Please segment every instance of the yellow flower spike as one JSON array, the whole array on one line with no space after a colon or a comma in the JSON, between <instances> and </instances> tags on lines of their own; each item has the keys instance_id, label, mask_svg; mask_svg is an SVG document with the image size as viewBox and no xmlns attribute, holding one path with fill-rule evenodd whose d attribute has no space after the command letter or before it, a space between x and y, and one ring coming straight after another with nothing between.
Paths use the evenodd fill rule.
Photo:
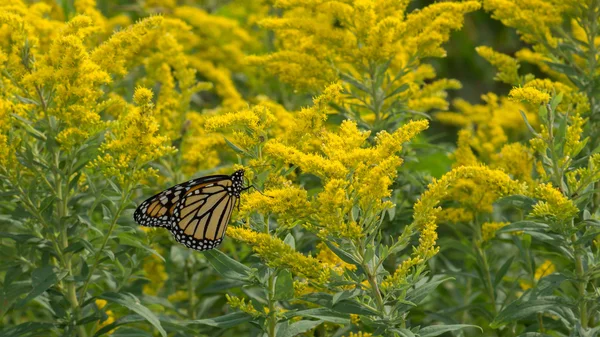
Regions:
<instances>
[{"instance_id":1,"label":"yellow flower spike","mask_svg":"<svg viewBox=\"0 0 600 337\"><path fill-rule=\"evenodd\" d=\"M130 106L128 113L122 116L115 122L100 149L101 153L95 160L90 163L90 167L98 168L106 177L115 178L122 185L132 187L128 184L136 184L145 179L156 174L156 170L149 168L143 168L144 165L153 160L174 152L176 150L169 145L168 138L158 134L159 127L153 115L152 92L148 89L139 86L135 91L133 99L138 106Z\"/></svg>"},{"instance_id":2,"label":"yellow flower spike","mask_svg":"<svg viewBox=\"0 0 600 337\"><path fill-rule=\"evenodd\" d=\"M451 186L463 179L478 181L489 190L493 190L499 196L505 196L522 193L527 189L525 185L513 180L502 171L490 169L484 166L462 166L453 169L438 180L433 181L414 206L413 225L421 232L419 240L419 246L415 248L411 258L403 261L395 272L385 279L385 287L389 288L404 284L405 278L412 267L422 264L438 252L439 248L435 246L437 238L437 224L441 210L438 205L449 192Z\"/></svg>"},{"instance_id":3,"label":"yellow flower spike","mask_svg":"<svg viewBox=\"0 0 600 337\"><path fill-rule=\"evenodd\" d=\"M363 331L355 333L354 332L350 332L350 334L346 337L370 337L374 336L372 334L367 332L361 332Z\"/></svg>"},{"instance_id":4,"label":"yellow flower spike","mask_svg":"<svg viewBox=\"0 0 600 337\"><path fill-rule=\"evenodd\" d=\"M243 312L247 313L254 317L258 317L262 315L261 314L258 310L257 311L251 302L245 303L245 299L234 296L227 294L226 293L226 298L228 303L231 308L236 308L242 311ZM268 310L267 306L266 308L265 306L265 311ZM268 314L268 312L265 313Z\"/></svg>"},{"instance_id":5,"label":"yellow flower spike","mask_svg":"<svg viewBox=\"0 0 600 337\"><path fill-rule=\"evenodd\" d=\"M482 239L485 242L489 241L495 237L497 231L503 227L504 227L510 223L504 222L486 222L481 225Z\"/></svg>"},{"instance_id":6,"label":"yellow flower spike","mask_svg":"<svg viewBox=\"0 0 600 337\"><path fill-rule=\"evenodd\" d=\"M169 302L182 302L188 300L189 300L189 292L184 290L179 290L174 293L169 295L167 298Z\"/></svg>"},{"instance_id":7,"label":"yellow flower spike","mask_svg":"<svg viewBox=\"0 0 600 337\"><path fill-rule=\"evenodd\" d=\"M530 183L532 180L532 172L534 159L530 149L521 143L511 143L503 146L499 153L493 156L492 167L501 169L511 175L514 179Z\"/></svg>"},{"instance_id":8,"label":"yellow flower spike","mask_svg":"<svg viewBox=\"0 0 600 337\"><path fill-rule=\"evenodd\" d=\"M519 85L519 77L518 72L519 66L519 62L515 59L509 56L495 51L491 48L486 46L481 46L476 48L477 53L484 58L494 66L498 71L495 77L500 81L512 85Z\"/></svg>"},{"instance_id":9,"label":"yellow flower spike","mask_svg":"<svg viewBox=\"0 0 600 337\"><path fill-rule=\"evenodd\" d=\"M546 259L543 263L536 268L534 275L534 281L538 281L542 278L546 276L550 275L556 271L556 267L555 266L551 261ZM519 281L520 287L524 290L526 290L532 288L532 284L530 281L526 280L521 280Z\"/></svg>"},{"instance_id":10,"label":"yellow flower spike","mask_svg":"<svg viewBox=\"0 0 600 337\"><path fill-rule=\"evenodd\" d=\"M583 143L581 139L581 135L583 134L583 126L587 121L580 116L576 115L570 117L570 124L567 128L565 139L565 143L563 152L563 156L573 158L581 151Z\"/></svg>"},{"instance_id":11,"label":"yellow flower spike","mask_svg":"<svg viewBox=\"0 0 600 337\"><path fill-rule=\"evenodd\" d=\"M558 189L548 183L546 184L538 184L530 195L541 200L534 205L531 215L541 217L551 216L563 222L577 215L579 209L575 206L573 202L563 195Z\"/></svg>"},{"instance_id":12,"label":"yellow flower spike","mask_svg":"<svg viewBox=\"0 0 600 337\"><path fill-rule=\"evenodd\" d=\"M107 310L106 313L108 317L107 318L107 319L99 323L98 329L100 329L115 322L115 314L111 311L113 310ZM114 333L114 329L109 331L108 330L107 334L111 335L113 331Z\"/></svg>"},{"instance_id":13,"label":"yellow flower spike","mask_svg":"<svg viewBox=\"0 0 600 337\"><path fill-rule=\"evenodd\" d=\"M328 280L329 276L327 268L316 259L310 256L306 256L296 251L281 240L264 233L259 233L246 228L238 227L228 227L227 231L227 235L232 238L250 245L255 253L267 263L271 268L285 268L300 276L305 277L318 284L322 284Z\"/></svg>"},{"instance_id":14,"label":"yellow flower spike","mask_svg":"<svg viewBox=\"0 0 600 337\"><path fill-rule=\"evenodd\" d=\"M164 20L162 16L155 16L146 18L120 32L115 33L105 42L93 50L90 58L104 70L112 74L122 76L126 74L128 66L137 54L145 47L149 46L154 41L148 35L162 25Z\"/></svg>"},{"instance_id":15,"label":"yellow flower spike","mask_svg":"<svg viewBox=\"0 0 600 337\"><path fill-rule=\"evenodd\" d=\"M458 136L458 146L456 150L453 155L455 161L454 166L471 166L480 164L472 149L470 144L474 135L468 130L463 129L459 131Z\"/></svg>"},{"instance_id":16,"label":"yellow flower spike","mask_svg":"<svg viewBox=\"0 0 600 337\"><path fill-rule=\"evenodd\" d=\"M255 191L245 196L238 217L243 218L254 212L264 214L277 214L281 224L289 223L293 222L297 219L305 217L310 206L308 199L307 192L303 189L293 186L279 189L272 189L266 190L262 193Z\"/></svg>"},{"instance_id":17,"label":"yellow flower spike","mask_svg":"<svg viewBox=\"0 0 600 337\"><path fill-rule=\"evenodd\" d=\"M342 275L346 269L352 271L356 270L356 266L352 264L349 264L341 260L323 241L317 244L317 248L319 252L316 257L318 260L336 273Z\"/></svg>"},{"instance_id":18,"label":"yellow flower spike","mask_svg":"<svg viewBox=\"0 0 600 337\"><path fill-rule=\"evenodd\" d=\"M347 169L338 161L331 160L317 154L307 154L293 148L280 143L275 140L271 140L264 145L264 152L269 155L288 163L298 165L303 172L312 173L324 179L335 178L341 178L345 177L347 173Z\"/></svg>"},{"instance_id":19,"label":"yellow flower spike","mask_svg":"<svg viewBox=\"0 0 600 337\"><path fill-rule=\"evenodd\" d=\"M533 0L521 1L499 0L483 0L483 6L486 11L492 12L492 17L500 21L507 26L516 28L524 41L533 44L540 43L545 40L552 46L555 47L557 43L557 39L552 36L551 29L562 24L562 14L566 9L566 2L555 0Z\"/></svg>"},{"instance_id":20,"label":"yellow flower spike","mask_svg":"<svg viewBox=\"0 0 600 337\"><path fill-rule=\"evenodd\" d=\"M407 142L414 138L419 133L428 128L429 122L423 119L424 120L412 121L405 124L391 134L384 131L379 133L376 138L377 143L376 149L377 159L384 159L398 152L402 149L402 144Z\"/></svg>"},{"instance_id":21,"label":"yellow flower spike","mask_svg":"<svg viewBox=\"0 0 600 337\"><path fill-rule=\"evenodd\" d=\"M149 282L143 286L143 293L150 295L157 295L162 288L165 282L169 278L165 270L164 261L153 254L145 259L143 266L144 273L145 277L149 279Z\"/></svg>"},{"instance_id":22,"label":"yellow flower spike","mask_svg":"<svg viewBox=\"0 0 600 337\"><path fill-rule=\"evenodd\" d=\"M531 87L525 88L516 88L512 89L509 93L509 97L515 101L523 101L528 102L535 105L545 104L550 101L550 95L546 93Z\"/></svg>"},{"instance_id":23,"label":"yellow flower spike","mask_svg":"<svg viewBox=\"0 0 600 337\"><path fill-rule=\"evenodd\" d=\"M258 22L262 27L273 30L281 43L279 50L268 55L252 56L247 58L248 64L264 66L269 73L277 75L282 81L290 84L299 89L319 89L329 82L336 80L338 70L360 77L364 68L392 60L389 69L390 74L395 73L406 65L408 59L415 55L419 58L431 56L439 57L446 55L441 45L449 39L450 31L461 28L464 14L479 8L480 4L475 1L436 3L417 11L406 13L407 1L385 2L362 0L349 3L293 0L277 1L277 6L283 8L283 15L279 17L271 17ZM410 104L426 108L446 105L439 97L421 97ZM398 84L405 83L404 78L410 78L413 74L407 74ZM420 86L416 81L410 83ZM329 22L338 22L334 26ZM356 45L362 46L357 51Z\"/></svg>"},{"instance_id":24,"label":"yellow flower spike","mask_svg":"<svg viewBox=\"0 0 600 337\"><path fill-rule=\"evenodd\" d=\"M98 308L98 309L102 309L106 306L107 302L106 300L101 299L97 299L96 298L95 303Z\"/></svg>"}]
</instances>

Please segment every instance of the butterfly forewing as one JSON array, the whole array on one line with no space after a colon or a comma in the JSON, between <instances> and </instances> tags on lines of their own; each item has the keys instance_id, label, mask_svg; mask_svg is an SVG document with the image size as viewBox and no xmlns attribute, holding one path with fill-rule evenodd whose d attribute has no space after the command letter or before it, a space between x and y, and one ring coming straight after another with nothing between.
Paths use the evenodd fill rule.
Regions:
<instances>
[{"instance_id":1,"label":"butterfly forewing","mask_svg":"<svg viewBox=\"0 0 600 337\"><path fill-rule=\"evenodd\" d=\"M134 219L139 225L150 227L162 227L169 228L177 221L173 216L176 207L183 195L193 188L201 188L202 186L218 180L229 179L231 176L223 175L211 176L191 180L171 187L158 194L151 197L144 201L134 212Z\"/></svg>"},{"instance_id":2,"label":"butterfly forewing","mask_svg":"<svg viewBox=\"0 0 600 337\"><path fill-rule=\"evenodd\" d=\"M174 186L144 201L136 210L134 217L137 222L144 226L165 227L169 229L177 241L190 248L203 251L214 248L221 243L235 205L239 199L239 195L242 189L244 171L240 170L229 176L223 175L206 177L193 180Z\"/></svg>"}]
</instances>

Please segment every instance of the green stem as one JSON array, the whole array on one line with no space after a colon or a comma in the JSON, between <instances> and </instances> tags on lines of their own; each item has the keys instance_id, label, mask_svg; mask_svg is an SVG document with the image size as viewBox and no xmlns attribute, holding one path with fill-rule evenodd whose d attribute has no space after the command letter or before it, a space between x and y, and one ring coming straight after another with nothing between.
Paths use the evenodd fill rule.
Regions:
<instances>
[{"instance_id":1,"label":"green stem","mask_svg":"<svg viewBox=\"0 0 600 337\"><path fill-rule=\"evenodd\" d=\"M116 226L116 224L121 214L125 207L124 207L129 199L130 195L129 191L122 193L121 198L122 202L121 202L119 207L112 220L108 230L104 238L100 248L96 253L94 258L94 262L92 266L88 271L88 275L80 293L79 298L83 301L87 292L88 287L92 277L99 264L103 250L104 250Z\"/></svg>"},{"instance_id":2,"label":"green stem","mask_svg":"<svg viewBox=\"0 0 600 337\"><path fill-rule=\"evenodd\" d=\"M493 312L495 316L497 314L496 301L495 294L492 282L489 264L487 260L487 256L484 250L481 249L478 245L476 249L482 261L483 265L483 269L484 280L486 284L486 287L488 291L488 294L492 302Z\"/></svg>"},{"instance_id":3,"label":"green stem","mask_svg":"<svg viewBox=\"0 0 600 337\"><path fill-rule=\"evenodd\" d=\"M583 264L582 257L579 252L579 247L575 244L577 240L576 234L572 234L571 239L575 252L576 272L578 277L577 280L578 281L577 288L580 300L579 307L581 324L583 329L587 329L588 325L588 321L587 302L585 298L586 294L586 290L588 281L585 275Z\"/></svg>"},{"instance_id":4,"label":"green stem","mask_svg":"<svg viewBox=\"0 0 600 337\"><path fill-rule=\"evenodd\" d=\"M57 203L57 216L60 223L60 238L61 248L58 253L63 261L65 270L67 270L69 277L73 279L75 277L72 266L72 257L70 253L67 257L63 252L69 247L68 228L67 223L63 223L63 218L68 217L68 202L69 198L68 194L68 190L63 189L63 180L59 174L55 175L56 193L59 199ZM71 305L71 308L76 322L79 318L80 309L76 291L76 284L74 280L66 283L67 297ZM77 328L79 337L83 337L88 336L83 326L79 325ZM60 155L58 152L55 157L55 163L57 170L59 167Z\"/></svg>"},{"instance_id":5,"label":"green stem","mask_svg":"<svg viewBox=\"0 0 600 337\"><path fill-rule=\"evenodd\" d=\"M188 296L189 300L188 311L188 315L190 319L195 320L196 316L194 308L195 305L194 300L194 296L195 290L194 292L193 274L192 270L193 269L188 266L187 270L188 278Z\"/></svg>"},{"instance_id":6,"label":"green stem","mask_svg":"<svg viewBox=\"0 0 600 337\"><path fill-rule=\"evenodd\" d=\"M268 292L267 290L268 307L269 311L268 316L268 337L275 337L276 335L275 331L276 327L277 319L275 312L275 302L274 298L275 292L274 287L275 283L274 281L275 277L275 273L276 272L272 271L269 277L268 282Z\"/></svg>"}]
</instances>

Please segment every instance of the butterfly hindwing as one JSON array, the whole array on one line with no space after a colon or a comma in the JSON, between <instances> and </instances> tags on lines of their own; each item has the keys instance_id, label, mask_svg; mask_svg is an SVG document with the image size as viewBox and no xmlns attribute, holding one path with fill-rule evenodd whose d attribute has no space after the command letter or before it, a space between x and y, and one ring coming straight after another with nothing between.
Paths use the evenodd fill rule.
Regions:
<instances>
[{"instance_id":1,"label":"butterfly hindwing","mask_svg":"<svg viewBox=\"0 0 600 337\"><path fill-rule=\"evenodd\" d=\"M233 210L232 205L236 203L237 197L233 189L233 180L225 180L205 185L201 188L195 190L191 190L183 198L174 212L177 219L176 224L170 229L176 240L190 248L198 250L205 250L214 248L221 243L227 223Z\"/></svg>"}]
</instances>

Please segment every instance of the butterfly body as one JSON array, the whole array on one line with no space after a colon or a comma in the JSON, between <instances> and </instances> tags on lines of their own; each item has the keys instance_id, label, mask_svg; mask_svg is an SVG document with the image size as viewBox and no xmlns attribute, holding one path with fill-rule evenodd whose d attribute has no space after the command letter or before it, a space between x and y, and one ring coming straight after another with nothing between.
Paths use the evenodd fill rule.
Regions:
<instances>
[{"instance_id":1,"label":"butterfly body","mask_svg":"<svg viewBox=\"0 0 600 337\"><path fill-rule=\"evenodd\" d=\"M142 226L155 227L167 228L178 242L190 248L202 251L215 248L221 243L234 207L239 201L240 194L244 189L243 184L244 170L239 170L230 175L221 175L209 176L191 180L174 186L144 201L134 212L134 220Z\"/></svg>"}]
</instances>

